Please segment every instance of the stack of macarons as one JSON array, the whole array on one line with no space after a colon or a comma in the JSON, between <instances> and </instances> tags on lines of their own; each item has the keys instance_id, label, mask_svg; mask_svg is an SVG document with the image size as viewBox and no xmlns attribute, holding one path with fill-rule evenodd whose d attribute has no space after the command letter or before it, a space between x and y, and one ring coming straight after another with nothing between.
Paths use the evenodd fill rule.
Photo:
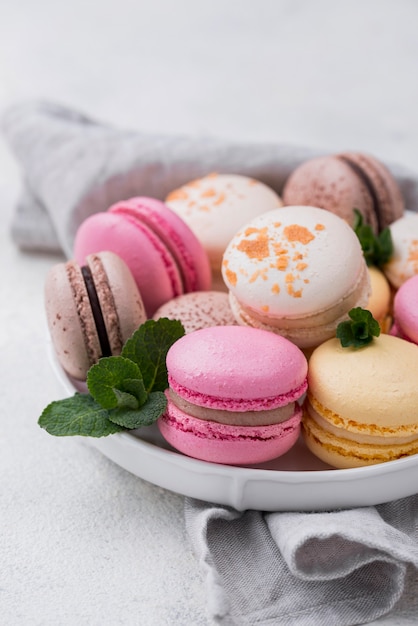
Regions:
<instances>
[{"instance_id":1,"label":"stack of macarons","mask_svg":"<svg viewBox=\"0 0 418 626\"><path fill-rule=\"evenodd\" d=\"M418 320L416 316L418 284L418 215L405 209L399 187L388 169L375 158L361 153L347 152L308 161L295 169L279 194L264 183L238 174L209 174L171 191L164 201L140 196L121 201L83 221L75 235L73 259L52 268L45 283L45 302L50 333L60 363L70 377L84 381L89 368L103 356L119 354L123 344L146 319L180 319L187 333L171 347L166 360L169 376L168 409L157 423L164 438L179 452L210 462L245 465L260 463L286 453L298 439L302 421L305 440L311 451L336 468L380 462L416 452L418 416L402 401L400 408L382 409L388 394L379 388L367 399L366 386L378 386L368 377L379 367L379 377L390 390L388 371L396 378L393 363L405 363L399 369L406 381L417 366ZM337 327L354 307L370 308L385 334L360 350L341 349L335 337ZM394 244L393 258L381 269L367 266L359 240L352 227L355 207L377 234L389 226ZM303 419L301 405L308 386Z\"/></svg>"}]
</instances>

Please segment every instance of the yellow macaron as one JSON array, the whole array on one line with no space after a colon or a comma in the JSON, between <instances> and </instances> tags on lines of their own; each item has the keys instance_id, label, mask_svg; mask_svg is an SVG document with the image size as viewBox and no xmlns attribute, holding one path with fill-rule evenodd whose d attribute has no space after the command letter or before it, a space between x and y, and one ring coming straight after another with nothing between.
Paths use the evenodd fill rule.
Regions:
<instances>
[{"instance_id":1,"label":"yellow macaron","mask_svg":"<svg viewBox=\"0 0 418 626\"><path fill-rule=\"evenodd\" d=\"M306 444L313 453L325 462L336 468L352 468L384 462L418 453L418 346L393 336L383 334L361 348L343 347L338 339L330 339L314 350L309 361L308 392L304 405L303 432Z\"/></svg>"},{"instance_id":2,"label":"yellow macaron","mask_svg":"<svg viewBox=\"0 0 418 626\"><path fill-rule=\"evenodd\" d=\"M389 283L384 274L381 270L374 266L369 266L368 270L370 278L371 288L371 294L367 305L367 309L370 310L373 316L378 322L382 332L387 333L389 332L392 322L391 308L392 304L392 293Z\"/></svg>"}]
</instances>

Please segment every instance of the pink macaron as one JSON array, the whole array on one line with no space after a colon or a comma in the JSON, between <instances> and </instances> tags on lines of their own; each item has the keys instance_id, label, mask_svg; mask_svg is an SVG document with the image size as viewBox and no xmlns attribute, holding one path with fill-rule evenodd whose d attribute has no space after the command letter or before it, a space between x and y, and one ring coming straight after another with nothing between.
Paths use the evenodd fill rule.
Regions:
<instances>
[{"instance_id":1,"label":"pink macaron","mask_svg":"<svg viewBox=\"0 0 418 626\"><path fill-rule=\"evenodd\" d=\"M296 442L300 434L301 409L297 401L307 389L307 361L300 349L285 338L263 330L238 326L219 326L201 329L185 335L172 346L167 355L167 364L169 387L166 393L168 401L167 411L157 420L162 435L173 447L186 455L210 462L237 465L255 464L276 458L289 450Z\"/></svg>"},{"instance_id":2,"label":"pink macaron","mask_svg":"<svg viewBox=\"0 0 418 626\"><path fill-rule=\"evenodd\" d=\"M199 241L183 220L159 200L143 197L138 197L116 203L106 211L92 215L81 224L76 234L74 246L74 257L81 264L89 253L109 250L117 254L125 261L132 273L143 299L146 311L149 318L165 302L183 293L211 289L211 274L208 256Z\"/></svg>"},{"instance_id":3,"label":"pink macaron","mask_svg":"<svg viewBox=\"0 0 418 626\"><path fill-rule=\"evenodd\" d=\"M395 323L393 333L401 337L414 343L418 344L418 275L409 278L406 282L404 282L395 294L393 306L394 318Z\"/></svg>"}]
</instances>

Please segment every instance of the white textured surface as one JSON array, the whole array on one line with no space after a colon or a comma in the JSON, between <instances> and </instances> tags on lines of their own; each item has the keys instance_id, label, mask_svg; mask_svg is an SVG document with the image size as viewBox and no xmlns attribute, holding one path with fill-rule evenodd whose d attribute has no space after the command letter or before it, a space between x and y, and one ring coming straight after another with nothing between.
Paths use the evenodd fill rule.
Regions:
<instances>
[{"instance_id":1,"label":"white textured surface","mask_svg":"<svg viewBox=\"0 0 418 626\"><path fill-rule=\"evenodd\" d=\"M142 130L211 135L228 138L281 141L333 149L365 149L380 157L418 168L418 84L416 80L418 4L413 0L315 0L260 0L195 2L191 0L142 2L131 0L55 3L51 0L19 0L14 3L0 3L0 111L17 100L35 97L56 100L118 125ZM0 233L0 333L2 397L0 412L0 600L1 622L8 625L209 625L202 579L184 533L182 499L131 476L91 449L72 440L51 438L35 424L42 407L61 393L47 363L42 289L45 273L57 257L22 254L10 242L8 226L18 188L18 172L4 145L0 144L0 209L4 221ZM418 605L412 588L396 610L378 624L416 624Z\"/></svg>"}]
</instances>

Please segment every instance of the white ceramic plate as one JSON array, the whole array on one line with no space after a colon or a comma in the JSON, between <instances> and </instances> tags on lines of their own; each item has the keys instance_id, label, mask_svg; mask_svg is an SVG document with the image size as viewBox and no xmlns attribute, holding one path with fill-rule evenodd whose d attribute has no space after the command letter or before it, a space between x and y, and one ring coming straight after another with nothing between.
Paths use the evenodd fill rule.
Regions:
<instances>
[{"instance_id":1,"label":"white ceramic plate","mask_svg":"<svg viewBox=\"0 0 418 626\"><path fill-rule=\"evenodd\" d=\"M288 511L292 510L309 511L374 505L415 494L418 487L418 455L386 463L361 468L338 470L332 469L313 456L300 440L286 455L272 461L252 467L236 467L205 462L190 458L172 449L162 438L157 427L154 426L101 438L87 438L89 443L118 465L135 475L154 484L180 494L218 504L229 505L239 510L252 509L268 511ZM72 395L77 390L56 361L50 344L49 352L54 370L62 385L66 396Z\"/></svg>"}]
</instances>

